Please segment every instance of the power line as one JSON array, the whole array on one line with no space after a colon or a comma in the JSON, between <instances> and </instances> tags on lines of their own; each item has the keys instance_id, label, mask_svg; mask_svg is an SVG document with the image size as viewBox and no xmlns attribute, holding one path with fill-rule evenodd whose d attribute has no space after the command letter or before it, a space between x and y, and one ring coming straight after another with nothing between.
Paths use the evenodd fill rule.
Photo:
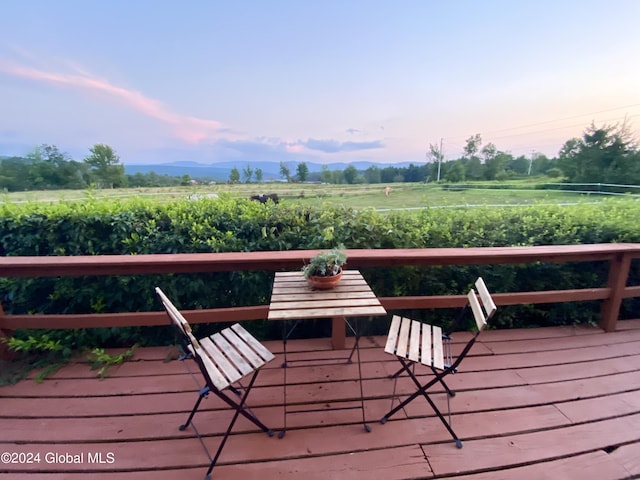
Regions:
<instances>
[{"instance_id":1,"label":"power line","mask_svg":"<svg viewBox=\"0 0 640 480\"><path fill-rule=\"evenodd\" d=\"M521 126L502 129L482 133L482 135L488 137L493 133L506 132L513 130L535 126L545 125L547 124L591 115L640 106L640 103L626 106L602 110L590 114L576 115L559 119L540 122ZM491 137L491 141L498 139L505 139L517 137L523 137L542 134L542 133L557 132L578 127L584 127L584 123L575 123L575 124L560 126L538 130L534 130ZM517 150L527 151L532 149L539 151L556 146L549 143L542 145L538 144L534 146L530 144L522 146L517 146ZM464 147L457 147L462 142L450 141L459 138L466 138L469 136L465 136L445 137L444 140L450 140L449 144L455 151L464 152ZM624 118L610 118L600 121L604 123L616 122L622 122L640 117L640 114L629 115L625 114Z\"/></svg>"},{"instance_id":2,"label":"power line","mask_svg":"<svg viewBox=\"0 0 640 480\"><path fill-rule=\"evenodd\" d=\"M572 119L595 115L608 112L631 108L640 107L640 103L613 108L606 109L594 112L571 116L529 124L490 131L488 132L483 132L483 135L489 135L506 131L515 130L548 124L550 123L559 122ZM468 135L457 135L459 136L445 137L445 140L452 140L458 138L463 138ZM559 127L562 128L569 128L567 127Z\"/></svg>"}]
</instances>

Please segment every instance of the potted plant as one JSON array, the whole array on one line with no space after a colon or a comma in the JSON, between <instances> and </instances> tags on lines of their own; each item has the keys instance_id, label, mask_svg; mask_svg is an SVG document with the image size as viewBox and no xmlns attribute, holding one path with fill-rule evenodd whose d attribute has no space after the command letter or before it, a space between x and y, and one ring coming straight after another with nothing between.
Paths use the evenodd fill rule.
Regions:
<instances>
[{"instance_id":1,"label":"potted plant","mask_svg":"<svg viewBox=\"0 0 640 480\"><path fill-rule=\"evenodd\" d=\"M303 274L309 284L313 288L324 289L328 289L332 288L338 284L342 276L342 266L347 262L347 254L342 250L338 248L334 248L328 251L319 253L310 259L309 263L303 267Z\"/></svg>"}]
</instances>

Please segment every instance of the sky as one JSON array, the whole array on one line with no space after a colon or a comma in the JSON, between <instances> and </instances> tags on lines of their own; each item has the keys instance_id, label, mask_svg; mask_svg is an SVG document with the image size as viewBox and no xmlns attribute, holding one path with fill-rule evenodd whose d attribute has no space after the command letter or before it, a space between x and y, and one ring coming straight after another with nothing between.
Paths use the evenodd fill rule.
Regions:
<instances>
[{"instance_id":1,"label":"sky","mask_svg":"<svg viewBox=\"0 0 640 480\"><path fill-rule=\"evenodd\" d=\"M626 122L633 135L640 138L640 35L637 30L640 8L639 0L549 0L527 1L497 0L385 0L257 0L251 1L169 0L2 0L0 8L0 155L25 155L41 144L55 145L78 161L97 143L110 145L125 163L292 161L321 162L426 162L430 144L441 146L446 160L460 157L467 138L480 133L482 140L516 156L542 153L553 158L568 139L580 136L591 123L600 126Z\"/></svg>"}]
</instances>

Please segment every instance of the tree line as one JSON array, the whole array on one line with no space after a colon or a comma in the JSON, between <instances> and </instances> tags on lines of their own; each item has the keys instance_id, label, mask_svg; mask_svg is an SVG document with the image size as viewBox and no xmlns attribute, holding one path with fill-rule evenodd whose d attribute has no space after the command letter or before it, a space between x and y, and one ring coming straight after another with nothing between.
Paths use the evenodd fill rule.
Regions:
<instances>
[{"instance_id":1,"label":"tree line","mask_svg":"<svg viewBox=\"0 0 640 480\"><path fill-rule=\"evenodd\" d=\"M155 173L127 175L118 155L109 145L97 144L89 149L89 154L81 161L74 160L67 154L54 145L42 144L24 157L13 156L0 158L0 190L9 192L14 191L63 189L84 189L90 187L107 188L184 185L189 184L191 179L188 175L181 177L172 177Z\"/></svg>"},{"instance_id":2,"label":"tree line","mask_svg":"<svg viewBox=\"0 0 640 480\"><path fill-rule=\"evenodd\" d=\"M534 153L529 157L522 155L515 157L511 153L499 150L493 143L483 143L480 133L466 139L462 157L445 161L443 153L437 145L431 144L427 153L428 162L401 167L382 167L371 166L365 170L357 170L353 165L341 170L331 170L325 165L320 172L310 172L305 162L298 163L294 174L284 162L280 162L280 176L287 182L316 182L342 184L446 181L450 182L506 180L543 175L572 183L640 184L640 148L630 132L629 126L625 123L598 127L593 124L586 128L582 136L568 140L562 147L557 157L550 158L540 153ZM127 175L117 153L109 145L95 144L81 163L76 161L53 145L43 145L36 148L25 157L0 157L0 190L15 191L46 189L80 189L94 186L101 188L189 185L192 181L190 176L173 177L154 173ZM228 183L241 183L262 182L263 170L248 165L244 169L232 168Z\"/></svg>"},{"instance_id":3,"label":"tree line","mask_svg":"<svg viewBox=\"0 0 640 480\"><path fill-rule=\"evenodd\" d=\"M307 165L303 162L297 165L296 173L292 174L284 162L280 162L280 177L288 182L314 182L342 184L446 181L450 182L506 180L544 175L571 183L595 183L640 184L640 150L627 124L597 127L593 124L584 131L582 138L573 138L565 142L557 157L549 158L543 154L533 152L529 158L523 155L515 157L511 153L499 150L493 143L483 144L481 134L476 134L466 139L462 157L445 161L443 151L435 144L430 144L427 156L429 161L423 164L411 164L407 167L383 167L371 166L359 172L353 165L341 170L331 170L325 165L320 172L309 172ZM250 183L255 172L257 181L261 181L261 171L248 167L242 171L245 183ZM239 169L233 169L229 178L230 183L240 183L241 175Z\"/></svg>"}]
</instances>

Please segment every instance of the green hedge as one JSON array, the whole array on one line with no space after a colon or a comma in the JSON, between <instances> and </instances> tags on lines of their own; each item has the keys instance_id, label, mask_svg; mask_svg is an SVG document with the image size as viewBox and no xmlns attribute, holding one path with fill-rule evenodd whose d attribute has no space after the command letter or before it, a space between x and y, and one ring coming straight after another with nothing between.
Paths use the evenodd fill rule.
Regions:
<instances>
[{"instance_id":1,"label":"green hedge","mask_svg":"<svg viewBox=\"0 0 640 480\"><path fill-rule=\"evenodd\" d=\"M327 248L342 244L348 248L403 248L513 246L623 242L640 242L640 226L637 221L638 202L628 199L611 199L601 203L572 206L538 206L506 208L428 209L422 211L387 213L322 206L304 207L284 202L277 206L223 196L218 199L161 203L150 200L95 200L50 204L0 205L0 255L82 255L254 251ZM272 272L251 271L218 273L104 277L12 279L0 278L1 300L6 313L80 313L160 310L152 288L159 284L182 309L268 304ZM483 276L493 292L599 287L606 284L607 264L600 262L573 264L547 264L369 269L362 271L379 296L457 294L466 290L478 274ZM501 309L494 323L498 328L595 322L599 313L598 302L511 307ZM91 332L89 341L102 345L126 342L153 343L165 339L163 330L135 329L101 329ZM625 301L622 317L638 315L638 301ZM445 320L450 311L421 312L410 314ZM640 264L632 263L632 284L640 284ZM251 322L265 335L273 335L266 324Z\"/></svg>"}]
</instances>

